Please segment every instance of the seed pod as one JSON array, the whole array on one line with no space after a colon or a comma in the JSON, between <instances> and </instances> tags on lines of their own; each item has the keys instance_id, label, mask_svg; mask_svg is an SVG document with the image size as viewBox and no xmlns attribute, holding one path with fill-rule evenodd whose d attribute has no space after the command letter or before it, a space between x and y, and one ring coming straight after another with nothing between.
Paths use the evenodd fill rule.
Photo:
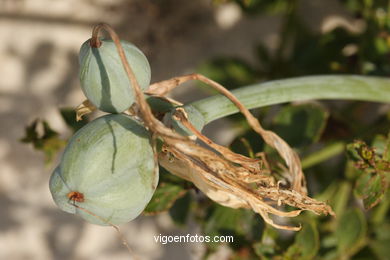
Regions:
<instances>
[{"instance_id":1,"label":"seed pod","mask_svg":"<svg viewBox=\"0 0 390 260\"><path fill-rule=\"evenodd\" d=\"M125 72L116 47L112 40L102 40L98 48L90 47L90 40L86 41L81 47L79 55L80 70L79 74L82 89L87 98L98 108L103 111L111 113L120 113L128 109L134 102L134 97L133 90L127 75ZM125 41L121 41L127 59L131 67L140 86L143 90L147 89L150 83L151 75L150 66L146 57L137 47L132 44Z\"/></svg>"},{"instance_id":2,"label":"seed pod","mask_svg":"<svg viewBox=\"0 0 390 260\"><path fill-rule=\"evenodd\" d=\"M62 156L61 164L54 170L50 180L50 190L56 204L64 211L79 215L87 221L91 223L102 225L126 223L139 215L144 209L154 193L158 180L158 176L154 171L153 151L150 142L149 135L145 128L130 117L122 114L111 114L99 118L89 123L77 132L70 140ZM76 209L76 205L86 210Z\"/></svg>"}]
</instances>

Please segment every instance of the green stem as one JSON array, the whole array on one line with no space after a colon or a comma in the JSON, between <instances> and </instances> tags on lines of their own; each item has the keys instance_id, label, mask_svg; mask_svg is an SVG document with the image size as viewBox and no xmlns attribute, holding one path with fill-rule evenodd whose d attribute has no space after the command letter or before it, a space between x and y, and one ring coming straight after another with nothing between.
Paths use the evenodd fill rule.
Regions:
<instances>
[{"instance_id":1,"label":"green stem","mask_svg":"<svg viewBox=\"0 0 390 260\"><path fill-rule=\"evenodd\" d=\"M343 152L345 148L345 143L343 142L336 142L327 146L322 149L311 154L303 159L302 160L302 169L308 168L313 166L324 161L333 157Z\"/></svg>"},{"instance_id":2,"label":"green stem","mask_svg":"<svg viewBox=\"0 0 390 260\"><path fill-rule=\"evenodd\" d=\"M310 76L279 80L262 83L240 88L231 92L241 101L243 105L250 109L287 102L308 100L315 99L332 99L355 100L390 103L390 78L365 76L347 75L334 75L330 76ZM238 112L237 107L230 102L227 98L221 95L215 95L189 104L184 107L190 110L196 111L194 113L202 116L203 125L207 124L215 120ZM199 126L200 130L204 126Z\"/></svg>"}]
</instances>

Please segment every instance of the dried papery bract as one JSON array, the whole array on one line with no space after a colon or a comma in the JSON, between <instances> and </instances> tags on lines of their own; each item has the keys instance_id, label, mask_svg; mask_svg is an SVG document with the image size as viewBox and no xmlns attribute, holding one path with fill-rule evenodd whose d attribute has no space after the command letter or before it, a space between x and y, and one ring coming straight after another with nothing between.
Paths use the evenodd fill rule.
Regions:
<instances>
[{"instance_id":1,"label":"dried papery bract","mask_svg":"<svg viewBox=\"0 0 390 260\"><path fill-rule=\"evenodd\" d=\"M158 156L160 164L176 175L192 182L211 199L223 205L234 208L250 208L262 216L266 222L277 228L296 231L301 228L275 224L268 214L272 214L283 217L295 217L303 210L309 210L317 214L334 214L331 208L324 203L315 200L307 196L304 178L301 168L300 161L296 153L289 147L287 143L274 133L263 129L258 121L230 92L217 83L199 74L193 74L157 83L151 85L147 93L156 96L163 96L173 88L186 81L195 79L202 81L216 89L232 101L244 115L253 129L262 136L266 143L277 150L285 161L289 169L289 180L291 187L286 189L280 187L269 173L268 169L263 168L260 161L240 155L214 143L195 129L188 120L185 111L178 109L173 118L178 120L188 128L201 140L210 146L214 151L200 146L188 137L182 136L167 127L154 117L150 108L145 99L132 70L126 58L118 37L111 27L106 24L99 24L94 30L96 36L99 29L104 28L110 35L115 44L134 91L137 109L133 109L142 120L146 128L152 133L153 139L160 138L164 144L162 151ZM275 208L275 204L284 204L298 208L298 210L285 212Z\"/></svg>"},{"instance_id":2,"label":"dried papery bract","mask_svg":"<svg viewBox=\"0 0 390 260\"><path fill-rule=\"evenodd\" d=\"M82 116L90 113L96 110L97 109L88 99L84 101L79 105L77 106L75 110L76 110L76 121L78 121L82 120Z\"/></svg>"},{"instance_id":3,"label":"dried papery bract","mask_svg":"<svg viewBox=\"0 0 390 260\"><path fill-rule=\"evenodd\" d=\"M243 114L254 131L255 131L261 136L267 144L276 149L285 161L289 169L290 177L293 189L299 192L306 194L306 185L304 175L301 168L301 163L298 156L285 141L273 132L263 129L259 122L241 103L235 96L220 84L200 74L191 74L185 76L177 77L151 85L147 92L148 94L155 95L164 95L174 88L183 83L190 80L198 80L210 86L228 98L239 110Z\"/></svg>"}]
</instances>

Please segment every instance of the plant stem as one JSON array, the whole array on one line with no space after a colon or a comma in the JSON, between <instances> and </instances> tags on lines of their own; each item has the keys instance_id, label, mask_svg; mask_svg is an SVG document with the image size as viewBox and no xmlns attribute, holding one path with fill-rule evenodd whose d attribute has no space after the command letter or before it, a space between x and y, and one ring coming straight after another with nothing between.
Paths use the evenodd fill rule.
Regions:
<instances>
[{"instance_id":1,"label":"plant stem","mask_svg":"<svg viewBox=\"0 0 390 260\"><path fill-rule=\"evenodd\" d=\"M303 159L302 160L302 169L308 168L313 166L324 161L333 157L343 152L345 148L345 143L343 142L336 142L326 146L320 150L313 153Z\"/></svg>"},{"instance_id":2,"label":"plant stem","mask_svg":"<svg viewBox=\"0 0 390 260\"><path fill-rule=\"evenodd\" d=\"M340 99L390 103L390 78L365 76L347 75L334 75L330 76L310 76L279 80L262 83L244 87L231 91L240 101L245 106L249 109L288 102L316 99ZM238 108L225 97L221 95L215 95L186 105L185 108L189 106L202 116L205 125L215 120L238 112Z\"/></svg>"}]
</instances>

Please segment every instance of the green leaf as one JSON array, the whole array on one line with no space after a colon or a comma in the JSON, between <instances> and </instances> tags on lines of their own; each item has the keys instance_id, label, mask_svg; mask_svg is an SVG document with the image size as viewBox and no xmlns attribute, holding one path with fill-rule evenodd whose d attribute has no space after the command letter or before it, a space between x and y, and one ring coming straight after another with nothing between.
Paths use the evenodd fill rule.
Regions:
<instances>
[{"instance_id":1,"label":"green leaf","mask_svg":"<svg viewBox=\"0 0 390 260\"><path fill-rule=\"evenodd\" d=\"M61 149L65 147L66 143L66 141L61 139L57 137L53 137L45 140L43 145L42 150L44 152L45 156L45 162L46 164L50 164L54 159Z\"/></svg>"},{"instance_id":2,"label":"green leaf","mask_svg":"<svg viewBox=\"0 0 390 260\"><path fill-rule=\"evenodd\" d=\"M385 175L390 172L390 163L386 160L388 145L387 140L380 136L376 136L373 142L374 148L369 147L365 142L359 140L347 145L350 158L356 162L354 167L360 169L355 188L355 195L359 198L363 199L364 206L366 209L370 209L379 203L387 189L388 185L388 181Z\"/></svg>"},{"instance_id":3,"label":"green leaf","mask_svg":"<svg viewBox=\"0 0 390 260\"><path fill-rule=\"evenodd\" d=\"M74 109L72 108L61 108L60 111L60 113L67 126L68 126L75 132L81 128L88 123L88 121L87 116L83 116L82 120L78 121L76 121L76 113Z\"/></svg>"},{"instance_id":4,"label":"green leaf","mask_svg":"<svg viewBox=\"0 0 390 260\"><path fill-rule=\"evenodd\" d=\"M337 225L336 231L336 235L338 243L338 250L339 254L346 256L353 255L363 244L365 239L366 231L366 222L363 214L360 210L355 208L356 209L349 209L341 215Z\"/></svg>"},{"instance_id":5,"label":"green leaf","mask_svg":"<svg viewBox=\"0 0 390 260\"><path fill-rule=\"evenodd\" d=\"M269 257L275 254L276 252L275 247L274 245L266 244L262 243L264 242L258 242L252 245L254 249L256 254L263 259L267 257L267 256Z\"/></svg>"},{"instance_id":6,"label":"green leaf","mask_svg":"<svg viewBox=\"0 0 390 260\"><path fill-rule=\"evenodd\" d=\"M329 201L329 204L335 212L336 216L340 216L345 210L348 200L349 200L352 188L350 183L345 181L339 182L341 181L336 181L338 182L333 182L333 184L320 196L315 197L323 201Z\"/></svg>"},{"instance_id":7,"label":"green leaf","mask_svg":"<svg viewBox=\"0 0 390 260\"><path fill-rule=\"evenodd\" d=\"M162 98L158 97L148 96L146 96L146 100L149 105L154 113L158 116L163 115L163 114L173 110L177 105L175 105Z\"/></svg>"},{"instance_id":8,"label":"green leaf","mask_svg":"<svg viewBox=\"0 0 390 260\"><path fill-rule=\"evenodd\" d=\"M31 124L26 127L25 128L25 135L22 139L21 137L21 142L28 143L33 143L34 147L36 147L36 148L40 146L38 134L37 128L38 124L40 121L37 119L31 123Z\"/></svg>"},{"instance_id":9,"label":"green leaf","mask_svg":"<svg viewBox=\"0 0 390 260\"><path fill-rule=\"evenodd\" d=\"M329 76L309 76L263 82L233 90L232 92L247 109L252 109L289 102L306 100L321 99L340 99L368 101L386 103L390 102L389 85L390 81L389 77L347 76L327 75ZM239 112L239 109L228 99L220 94L200 100L185 105L184 109L190 107L202 116L205 125L213 121Z\"/></svg>"},{"instance_id":10,"label":"green leaf","mask_svg":"<svg viewBox=\"0 0 390 260\"><path fill-rule=\"evenodd\" d=\"M301 147L313 143L319 139L324 129L328 117L328 113L322 106L314 104L303 104L299 105L294 105L286 106L275 116L274 121L273 130L289 143L292 147Z\"/></svg>"},{"instance_id":11,"label":"green leaf","mask_svg":"<svg viewBox=\"0 0 390 260\"><path fill-rule=\"evenodd\" d=\"M170 173L166 170L160 166L159 173L160 177L159 184L151 200L144 211L144 215L151 215L166 211L170 209L174 204L176 200L184 196L190 188L194 187L192 184Z\"/></svg>"},{"instance_id":12,"label":"green leaf","mask_svg":"<svg viewBox=\"0 0 390 260\"><path fill-rule=\"evenodd\" d=\"M375 224L383 223L386 219L387 214L390 208L390 192L388 192L384 195L387 196L383 199L381 201L375 209L373 209L370 221Z\"/></svg>"},{"instance_id":13,"label":"green leaf","mask_svg":"<svg viewBox=\"0 0 390 260\"><path fill-rule=\"evenodd\" d=\"M298 233L295 238L295 243L291 246L289 248L285 255L285 257L294 259L298 258L299 259L311 259L318 253L320 243L319 238L319 234L316 225L312 220L310 223L305 223L302 228Z\"/></svg>"},{"instance_id":14,"label":"green leaf","mask_svg":"<svg viewBox=\"0 0 390 260\"><path fill-rule=\"evenodd\" d=\"M191 208L191 204L192 200L190 192L186 192L184 196L176 200L173 205L169 210L169 213L173 221L177 224L183 226L186 224Z\"/></svg>"},{"instance_id":15,"label":"green leaf","mask_svg":"<svg viewBox=\"0 0 390 260\"><path fill-rule=\"evenodd\" d=\"M243 214L242 210L240 210L224 207L216 204L212 211L207 219L206 225L204 230L206 234L213 235L213 236L218 235L235 235L237 232L242 234L239 223Z\"/></svg>"},{"instance_id":16,"label":"green leaf","mask_svg":"<svg viewBox=\"0 0 390 260\"><path fill-rule=\"evenodd\" d=\"M53 130L47 122L47 121L44 120L41 122L43 126L43 132L42 139L47 140L45 139L50 139L54 137L58 137L60 135L55 131Z\"/></svg>"},{"instance_id":17,"label":"green leaf","mask_svg":"<svg viewBox=\"0 0 390 260\"><path fill-rule=\"evenodd\" d=\"M248 157L253 158L255 157L255 154L250 143L247 138L240 136L233 140L233 142L229 145L229 149L237 153L244 155ZM259 139L258 135L257 138ZM254 143L256 142L251 142Z\"/></svg>"},{"instance_id":18,"label":"green leaf","mask_svg":"<svg viewBox=\"0 0 390 260\"><path fill-rule=\"evenodd\" d=\"M374 173L370 174L366 173L360 176L356 183L355 192L356 196L362 199L364 204L365 209L370 209L376 205L380 202L385 192L386 188L386 182L383 175Z\"/></svg>"},{"instance_id":19,"label":"green leaf","mask_svg":"<svg viewBox=\"0 0 390 260\"><path fill-rule=\"evenodd\" d=\"M372 147L375 147L375 153L381 155L383 155L385 152L387 144L388 145L389 145L387 141L389 140L383 135L376 135L374 138L374 139L371 144Z\"/></svg>"},{"instance_id":20,"label":"green leaf","mask_svg":"<svg viewBox=\"0 0 390 260\"><path fill-rule=\"evenodd\" d=\"M356 162L356 166L360 169L364 169L372 166L375 165L375 158L376 160L375 150L371 148L364 142L360 140L356 140L352 143L347 145L347 150L349 158Z\"/></svg>"},{"instance_id":21,"label":"green leaf","mask_svg":"<svg viewBox=\"0 0 390 260\"><path fill-rule=\"evenodd\" d=\"M299 248L301 252L301 256L308 258L314 257L317 253L319 248L319 235L317 229L317 228L314 222L304 224L302 230L298 233L295 239L295 243Z\"/></svg>"},{"instance_id":22,"label":"green leaf","mask_svg":"<svg viewBox=\"0 0 390 260\"><path fill-rule=\"evenodd\" d=\"M272 259L271 257L275 256L277 254L277 250L280 249L280 245L278 245L278 240L277 242L278 237L280 234L277 230L269 226L265 226L265 227L262 233L261 241L254 243L252 246L256 254L257 255L263 259Z\"/></svg>"},{"instance_id":23,"label":"green leaf","mask_svg":"<svg viewBox=\"0 0 390 260\"><path fill-rule=\"evenodd\" d=\"M59 134L51 128L47 122L43 120L36 119L29 125L25 129L25 136L19 140L24 143L31 143L36 150L42 151L45 155L45 163L47 164L52 162L55 156L66 144L65 140L59 138ZM42 131L37 130L42 128Z\"/></svg>"},{"instance_id":24,"label":"green leaf","mask_svg":"<svg viewBox=\"0 0 390 260\"><path fill-rule=\"evenodd\" d=\"M390 255L390 224L388 223L384 223L384 224L376 226L375 229L375 239L371 240L369 244L369 246L377 257L379 258L377 259L387 259Z\"/></svg>"},{"instance_id":25,"label":"green leaf","mask_svg":"<svg viewBox=\"0 0 390 260\"><path fill-rule=\"evenodd\" d=\"M167 182L160 182L151 200L145 209L144 212L145 215L151 215L166 211L170 209L176 200L185 195L187 191L179 184Z\"/></svg>"},{"instance_id":26,"label":"green leaf","mask_svg":"<svg viewBox=\"0 0 390 260\"><path fill-rule=\"evenodd\" d=\"M230 246L236 249L242 247L247 247L250 241L261 240L261 233L263 229L263 224L259 217L250 210L228 208L215 203L210 209L208 216L206 217L204 229L205 234L212 236L233 236L235 242L230 244ZM208 247L216 247L215 243L210 243Z\"/></svg>"},{"instance_id":27,"label":"green leaf","mask_svg":"<svg viewBox=\"0 0 390 260\"><path fill-rule=\"evenodd\" d=\"M346 206L347 206L348 200L350 196L352 188L350 183L348 182L338 182L339 186L334 197L331 200L330 204L331 204L333 209L337 216L341 215L344 211Z\"/></svg>"}]
</instances>

